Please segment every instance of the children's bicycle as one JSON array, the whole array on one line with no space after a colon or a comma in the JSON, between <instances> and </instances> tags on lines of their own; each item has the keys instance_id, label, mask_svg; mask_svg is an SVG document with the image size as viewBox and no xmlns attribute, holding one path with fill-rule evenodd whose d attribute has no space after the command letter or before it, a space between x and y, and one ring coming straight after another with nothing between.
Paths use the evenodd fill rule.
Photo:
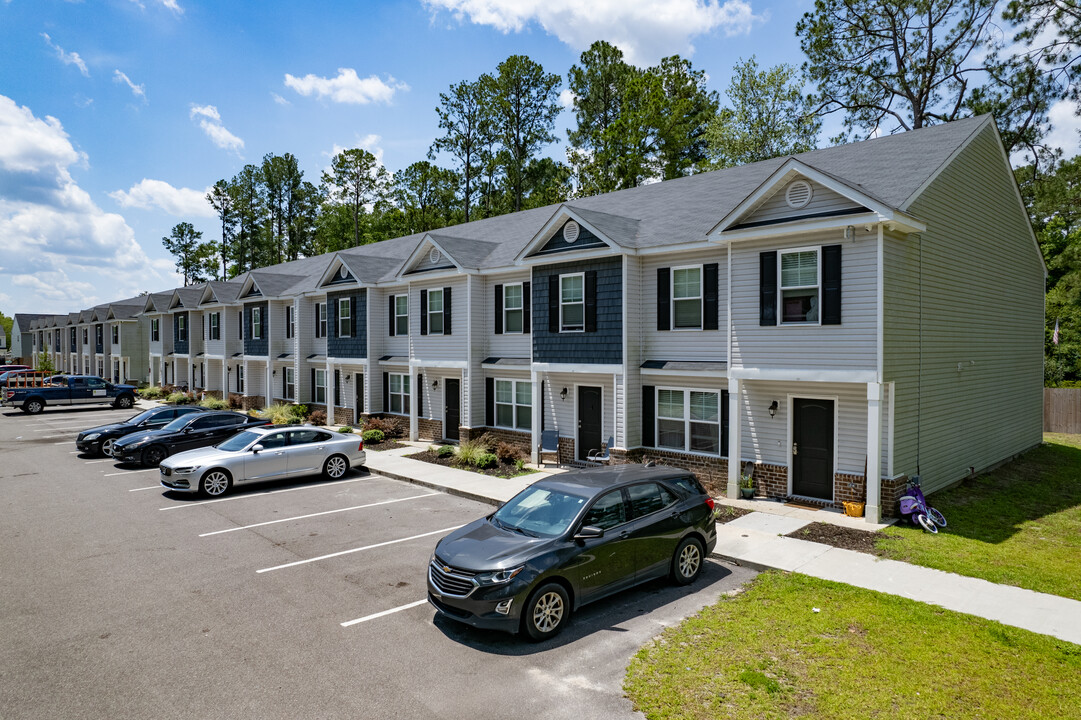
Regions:
<instances>
[{"instance_id":1,"label":"children's bicycle","mask_svg":"<svg viewBox=\"0 0 1081 720\"><path fill-rule=\"evenodd\" d=\"M919 476L913 476L906 485L906 494L900 498L900 512L913 524L918 524L926 531L937 534L939 528L947 525L946 520L940 511L928 505L920 484Z\"/></svg>"}]
</instances>

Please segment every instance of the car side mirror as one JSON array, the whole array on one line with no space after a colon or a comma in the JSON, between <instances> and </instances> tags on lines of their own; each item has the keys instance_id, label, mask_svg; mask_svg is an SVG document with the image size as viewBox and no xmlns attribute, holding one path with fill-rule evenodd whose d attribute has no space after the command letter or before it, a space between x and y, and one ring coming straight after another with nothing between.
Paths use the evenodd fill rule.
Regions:
<instances>
[{"instance_id":1,"label":"car side mirror","mask_svg":"<svg viewBox=\"0 0 1081 720\"><path fill-rule=\"evenodd\" d=\"M261 444L255 444L251 449L253 454L257 454L262 451L264 450L264 446Z\"/></svg>"},{"instance_id":2,"label":"car side mirror","mask_svg":"<svg viewBox=\"0 0 1081 720\"><path fill-rule=\"evenodd\" d=\"M574 536L574 540L584 540L600 538L604 536L604 530L596 526L585 526L580 528Z\"/></svg>"},{"instance_id":3,"label":"car side mirror","mask_svg":"<svg viewBox=\"0 0 1081 720\"><path fill-rule=\"evenodd\" d=\"M188 434L192 433L194 429L193 428L189 426L184 429L184 434Z\"/></svg>"}]
</instances>

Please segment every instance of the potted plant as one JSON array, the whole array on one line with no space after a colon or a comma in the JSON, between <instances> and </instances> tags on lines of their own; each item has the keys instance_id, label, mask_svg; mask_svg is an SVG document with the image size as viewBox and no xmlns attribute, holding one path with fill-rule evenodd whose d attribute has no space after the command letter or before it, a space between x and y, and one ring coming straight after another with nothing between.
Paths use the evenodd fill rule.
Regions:
<instances>
[{"instance_id":1,"label":"potted plant","mask_svg":"<svg viewBox=\"0 0 1081 720\"><path fill-rule=\"evenodd\" d=\"M754 495L753 476L746 474L742 474L741 477L740 487L741 497L745 499L752 499Z\"/></svg>"}]
</instances>

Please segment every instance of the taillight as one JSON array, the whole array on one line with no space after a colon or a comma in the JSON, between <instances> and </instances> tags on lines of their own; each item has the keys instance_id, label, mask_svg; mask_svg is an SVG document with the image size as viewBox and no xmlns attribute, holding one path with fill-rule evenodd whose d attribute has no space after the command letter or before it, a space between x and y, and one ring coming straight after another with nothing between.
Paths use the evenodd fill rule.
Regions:
<instances>
[{"instance_id":1,"label":"taillight","mask_svg":"<svg viewBox=\"0 0 1081 720\"><path fill-rule=\"evenodd\" d=\"M712 512L715 508L715 502L713 498L707 495L705 503Z\"/></svg>"},{"instance_id":2,"label":"taillight","mask_svg":"<svg viewBox=\"0 0 1081 720\"><path fill-rule=\"evenodd\" d=\"M363 440L361 440L358 447L358 451L363 451L364 449L364 447Z\"/></svg>"}]
</instances>

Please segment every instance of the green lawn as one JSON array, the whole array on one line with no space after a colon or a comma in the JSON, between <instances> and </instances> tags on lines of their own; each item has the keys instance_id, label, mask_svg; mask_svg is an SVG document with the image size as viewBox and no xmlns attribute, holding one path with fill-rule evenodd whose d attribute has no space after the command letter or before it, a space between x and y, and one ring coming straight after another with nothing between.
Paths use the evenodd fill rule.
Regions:
<instances>
[{"instance_id":1,"label":"green lawn","mask_svg":"<svg viewBox=\"0 0 1081 720\"><path fill-rule=\"evenodd\" d=\"M1047 435L1043 446L986 475L930 497L929 502L945 514L949 527L934 536L917 528L901 526L885 530L876 548L885 557L974 577L1081 600L1081 436Z\"/></svg>"},{"instance_id":2,"label":"green lawn","mask_svg":"<svg viewBox=\"0 0 1081 720\"><path fill-rule=\"evenodd\" d=\"M766 572L754 580L743 593L727 597L663 634L633 657L624 684L625 693L648 718L861 718L1077 718L1081 713L1081 646L917 602L796 574Z\"/></svg>"}]
</instances>

